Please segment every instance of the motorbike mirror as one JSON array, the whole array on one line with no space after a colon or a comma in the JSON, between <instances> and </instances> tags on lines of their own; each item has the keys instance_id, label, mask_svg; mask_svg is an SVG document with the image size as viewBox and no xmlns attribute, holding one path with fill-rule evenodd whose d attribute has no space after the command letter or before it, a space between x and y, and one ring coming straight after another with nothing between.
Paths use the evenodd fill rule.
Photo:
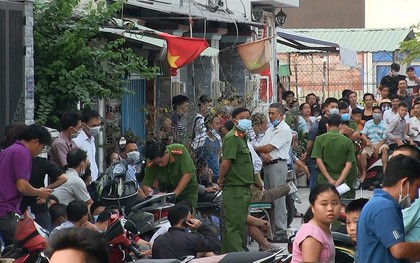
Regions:
<instances>
[{"instance_id":1,"label":"motorbike mirror","mask_svg":"<svg viewBox=\"0 0 420 263\"><path fill-rule=\"evenodd\" d=\"M132 233L138 234L136 233L138 233L137 228L134 222L130 220L127 220L124 225L124 228L128 231Z\"/></svg>"},{"instance_id":2,"label":"motorbike mirror","mask_svg":"<svg viewBox=\"0 0 420 263\"><path fill-rule=\"evenodd\" d=\"M121 150L126 146L127 142L128 141L124 138L126 137L121 137L118 143L119 147Z\"/></svg>"}]
</instances>

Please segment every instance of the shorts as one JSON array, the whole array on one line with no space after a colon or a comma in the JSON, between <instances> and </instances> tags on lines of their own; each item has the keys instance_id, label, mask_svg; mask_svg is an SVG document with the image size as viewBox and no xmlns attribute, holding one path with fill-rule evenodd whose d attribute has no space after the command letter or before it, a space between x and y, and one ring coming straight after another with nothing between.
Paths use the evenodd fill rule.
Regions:
<instances>
[{"instance_id":1,"label":"shorts","mask_svg":"<svg viewBox=\"0 0 420 263\"><path fill-rule=\"evenodd\" d=\"M364 154L362 153L368 154L366 155L370 158L373 154L374 152L373 147L366 147L368 146L364 147L361 153ZM379 154L381 153L384 148L389 149L389 147L386 143L382 145L379 149ZM372 146L374 146L373 144Z\"/></svg>"}]
</instances>

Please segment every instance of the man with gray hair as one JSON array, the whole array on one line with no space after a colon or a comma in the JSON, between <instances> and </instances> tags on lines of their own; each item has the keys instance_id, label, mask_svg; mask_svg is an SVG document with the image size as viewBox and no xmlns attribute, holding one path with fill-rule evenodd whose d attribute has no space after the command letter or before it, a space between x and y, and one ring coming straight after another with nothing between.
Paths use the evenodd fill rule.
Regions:
<instances>
[{"instance_id":1,"label":"man with gray hair","mask_svg":"<svg viewBox=\"0 0 420 263\"><path fill-rule=\"evenodd\" d=\"M292 136L292 131L284 119L285 107L280 103L272 103L269 107L269 118L272 125L266 132L260 144L255 149L262 159L264 164L264 171L265 183L268 189L280 186L286 183L287 175L287 161L290 157L289 152L291 146ZM285 197L282 197L273 201L274 205L274 213L271 213L270 217L276 234L273 242L287 242L288 240L286 235L287 223L287 212L286 208Z\"/></svg>"}]
</instances>

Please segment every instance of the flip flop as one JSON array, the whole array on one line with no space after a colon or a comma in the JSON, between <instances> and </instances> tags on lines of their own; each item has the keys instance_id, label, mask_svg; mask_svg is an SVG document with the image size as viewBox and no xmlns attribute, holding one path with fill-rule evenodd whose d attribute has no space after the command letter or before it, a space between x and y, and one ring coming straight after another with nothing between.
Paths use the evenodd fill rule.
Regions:
<instances>
[{"instance_id":1,"label":"flip flop","mask_svg":"<svg viewBox=\"0 0 420 263\"><path fill-rule=\"evenodd\" d=\"M298 212L297 211L294 215L295 218L302 218L303 216L303 214Z\"/></svg>"}]
</instances>

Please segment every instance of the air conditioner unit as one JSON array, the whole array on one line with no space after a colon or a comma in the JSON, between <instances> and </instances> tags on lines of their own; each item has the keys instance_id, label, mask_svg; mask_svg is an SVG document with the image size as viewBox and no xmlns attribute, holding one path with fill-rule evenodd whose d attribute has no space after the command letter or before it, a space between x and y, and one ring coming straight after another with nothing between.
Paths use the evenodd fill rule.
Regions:
<instances>
[{"instance_id":1,"label":"air conditioner unit","mask_svg":"<svg viewBox=\"0 0 420 263\"><path fill-rule=\"evenodd\" d=\"M178 82L176 81L171 83L172 97L181 94L185 94L186 92L186 83L182 82Z\"/></svg>"},{"instance_id":2,"label":"air conditioner unit","mask_svg":"<svg viewBox=\"0 0 420 263\"><path fill-rule=\"evenodd\" d=\"M220 97L225 90L225 82L219 81L213 81L212 85L211 96L212 98L216 99Z\"/></svg>"}]
</instances>

